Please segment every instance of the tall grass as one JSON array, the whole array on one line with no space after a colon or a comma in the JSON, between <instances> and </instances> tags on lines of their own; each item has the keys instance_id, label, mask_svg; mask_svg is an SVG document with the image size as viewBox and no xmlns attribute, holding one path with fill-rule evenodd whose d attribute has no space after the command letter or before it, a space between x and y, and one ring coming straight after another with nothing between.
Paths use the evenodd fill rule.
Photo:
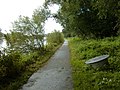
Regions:
<instances>
[{"instance_id":1,"label":"tall grass","mask_svg":"<svg viewBox=\"0 0 120 90\"><path fill-rule=\"evenodd\" d=\"M69 45L71 54L71 58L72 72L74 83L74 89L77 90L120 90L120 37L111 37L107 38L95 40L93 39L86 40L83 40L79 38L70 38L69 41ZM96 56L103 55L107 54L111 56L108 58L109 66L103 67L104 68L99 68L95 69L90 66L85 64L85 60L86 61Z\"/></svg>"}]
</instances>

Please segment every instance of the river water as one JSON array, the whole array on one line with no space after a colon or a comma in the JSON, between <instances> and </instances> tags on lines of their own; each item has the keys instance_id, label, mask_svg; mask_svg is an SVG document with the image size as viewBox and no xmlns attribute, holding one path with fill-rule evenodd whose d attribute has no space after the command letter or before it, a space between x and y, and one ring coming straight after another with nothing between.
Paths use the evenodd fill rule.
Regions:
<instances>
[{"instance_id":1,"label":"river water","mask_svg":"<svg viewBox=\"0 0 120 90\"><path fill-rule=\"evenodd\" d=\"M8 46L7 45L7 44L5 39L1 40L0 41L0 51L1 51ZM47 43L46 39L45 37L44 45L48 44Z\"/></svg>"},{"instance_id":2,"label":"river water","mask_svg":"<svg viewBox=\"0 0 120 90\"><path fill-rule=\"evenodd\" d=\"M4 39L2 40L0 40L0 50L4 50L2 49L7 47L7 45L6 40Z\"/></svg>"}]
</instances>

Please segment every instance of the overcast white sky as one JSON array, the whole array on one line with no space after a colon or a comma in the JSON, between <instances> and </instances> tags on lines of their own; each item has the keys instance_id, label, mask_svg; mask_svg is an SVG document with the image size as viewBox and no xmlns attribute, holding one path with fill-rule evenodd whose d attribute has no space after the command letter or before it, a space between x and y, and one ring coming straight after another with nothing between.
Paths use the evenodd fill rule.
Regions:
<instances>
[{"instance_id":1,"label":"overcast white sky","mask_svg":"<svg viewBox=\"0 0 120 90\"><path fill-rule=\"evenodd\" d=\"M6 32L7 30L8 32L12 25L11 24L11 22L12 22L17 19L19 15L22 15L31 17L34 9L35 9L43 4L45 0L0 0L0 27L3 31L4 33L6 29ZM48 20L45 26L45 32L48 33L54 30L55 29L60 30L63 28L51 18L49 19ZM53 13L57 11L55 10L58 10L58 6L55 6L51 8L51 9Z\"/></svg>"}]
</instances>

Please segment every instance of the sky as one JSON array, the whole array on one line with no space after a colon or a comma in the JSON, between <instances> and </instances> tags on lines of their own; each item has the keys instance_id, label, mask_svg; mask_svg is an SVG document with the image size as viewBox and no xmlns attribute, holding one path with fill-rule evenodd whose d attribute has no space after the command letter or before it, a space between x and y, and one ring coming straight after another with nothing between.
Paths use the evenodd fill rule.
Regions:
<instances>
[{"instance_id":1,"label":"sky","mask_svg":"<svg viewBox=\"0 0 120 90\"><path fill-rule=\"evenodd\" d=\"M38 8L38 7L43 5L41 4L43 4L45 0L0 0L0 27L4 33L9 32L9 30L10 30L12 26L11 22L15 21L20 15L31 17L34 9ZM53 18L49 18L46 22L45 28L45 32L48 33L49 33L55 29L60 30L61 32L62 28L60 25L61 24L56 23L54 19L53 21ZM54 5L54 6L50 8L52 12L53 13L54 13L60 8L56 5Z\"/></svg>"}]
</instances>

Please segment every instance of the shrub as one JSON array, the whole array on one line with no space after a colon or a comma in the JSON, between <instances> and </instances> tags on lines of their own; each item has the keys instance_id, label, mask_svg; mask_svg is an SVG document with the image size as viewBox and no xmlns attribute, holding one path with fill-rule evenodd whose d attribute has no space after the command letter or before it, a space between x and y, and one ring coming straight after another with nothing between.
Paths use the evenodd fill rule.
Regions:
<instances>
[{"instance_id":1,"label":"shrub","mask_svg":"<svg viewBox=\"0 0 120 90\"><path fill-rule=\"evenodd\" d=\"M1 75L0 76L0 81L1 79L4 80L4 78L14 78L14 76L19 74L21 70L20 61L20 54L17 52L16 52L9 54L5 55L5 54L1 56L0 61L0 71Z\"/></svg>"},{"instance_id":2,"label":"shrub","mask_svg":"<svg viewBox=\"0 0 120 90\"><path fill-rule=\"evenodd\" d=\"M50 45L56 46L59 45L59 44L64 42L64 38L63 34L58 31L55 30L54 32L48 34L47 37L47 43Z\"/></svg>"},{"instance_id":3,"label":"shrub","mask_svg":"<svg viewBox=\"0 0 120 90\"><path fill-rule=\"evenodd\" d=\"M35 52L27 54L23 54L19 52L15 51L11 51L11 53L5 54L2 55L0 59L0 77L1 83L4 82L6 82L4 81L10 79L15 78L20 75L21 75L21 73L25 71L27 65L28 66L31 64L35 63L35 61L37 61L39 56L38 52Z\"/></svg>"}]
</instances>

